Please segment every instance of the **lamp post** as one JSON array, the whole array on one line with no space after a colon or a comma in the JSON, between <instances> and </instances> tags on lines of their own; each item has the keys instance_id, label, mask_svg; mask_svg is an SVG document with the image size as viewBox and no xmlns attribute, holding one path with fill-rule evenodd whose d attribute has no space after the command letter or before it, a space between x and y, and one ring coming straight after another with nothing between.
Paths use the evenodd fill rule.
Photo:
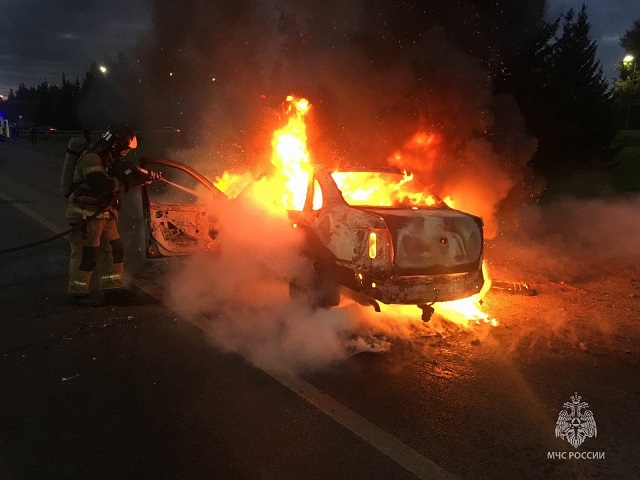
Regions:
<instances>
[{"instance_id":1,"label":"lamp post","mask_svg":"<svg viewBox=\"0 0 640 480\"><path fill-rule=\"evenodd\" d=\"M175 128L174 121L174 99L173 76L173 72L168 73L170 77L171 103L171 126Z\"/></svg>"},{"instance_id":2,"label":"lamp post","mask_svg":"<svg viewBox=\"0 0 640 480\"><path fill-rule=\"evenodd\" d=\"M628 130L629 117L632 100L635 75L636 67L637 63L636 58L632 55L629 54L624 57L623 62L626 66L633 61L633 67L629 91L629 95L628 106L626 115L625 130Z\"/></svg>"}]
</instances>

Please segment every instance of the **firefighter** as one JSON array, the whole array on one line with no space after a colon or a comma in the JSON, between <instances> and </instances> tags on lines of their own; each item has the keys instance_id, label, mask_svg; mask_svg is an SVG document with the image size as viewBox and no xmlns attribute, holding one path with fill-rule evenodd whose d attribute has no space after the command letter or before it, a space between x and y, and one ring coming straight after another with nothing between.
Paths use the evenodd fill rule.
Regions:
<instances>
[{"instance_id":1,"label":"firefighter","mask_svg":"<svg viewBox=\"0 0 640 480\"><path fill-rule=\"evenodd\" d=\"M124 286L124 247L118 231L117 223L120 206L119 194L133 186L139 186L150 183L152 178L149 173L122 159L130 150L137 147L137 139L132 129L126 124L117 124L108 128L101 136L81 157L73 172L73 192L69 198L66 214L70 224L76 228L69 236L71 247L68 292L76 306L96 306L103 303L124 304L131 302L136 295ZM90 283L94 268L99 276L98 288L104 295L94 297L90 293ZM101 210L96 217L91 219L94 214Z\"/></svg>"}]
</instances>

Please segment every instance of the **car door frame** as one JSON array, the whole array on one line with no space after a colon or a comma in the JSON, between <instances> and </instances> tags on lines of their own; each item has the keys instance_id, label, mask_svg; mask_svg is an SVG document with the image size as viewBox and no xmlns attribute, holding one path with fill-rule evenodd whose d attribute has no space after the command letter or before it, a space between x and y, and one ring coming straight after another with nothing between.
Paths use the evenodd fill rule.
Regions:
<instances>
[{"instance_id":1,"label":"car door frame","mask_svg":"<svg viewBox=\"0 0 640 480\"><path fill-rule=\"evenodd\" d=\"M143 216L145 224L145 234L146 254L148 258L155 258L182 255L207 254L214 252L215 248L200 249L192 252L171 253L163 251L159 248L160 244L153 234L153 229L151 224L152 204L147 186L143 185L141 189ZM176 161L155 157L140 157L140 166L145 169L151 171L161 171L162 167L174 168L183 172L195 179L216 197L228 200L228 197L210 181L206 177L187 165ZM179 203L175 203L176 206L189 204ZM208 225L209 230L214 226Z\"/></svg>"}]
</instances>

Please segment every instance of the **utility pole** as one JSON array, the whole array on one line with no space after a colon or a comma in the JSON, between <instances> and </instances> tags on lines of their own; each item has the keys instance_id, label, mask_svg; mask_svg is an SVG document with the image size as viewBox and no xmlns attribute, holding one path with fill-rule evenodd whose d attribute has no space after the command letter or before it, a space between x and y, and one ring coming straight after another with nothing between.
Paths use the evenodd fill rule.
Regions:
<instances>
[{"instance_id":1,"label":"utility pole","mask_svg":"<svg viewBox=\"0 0 640 480\"><path fill-rule=\"evenodd\" d=\"M175 128L174 117L174 87L173 76L173 72L170 72L169 75L171 79L170 85L171 95L171 127Z\"/></svg>"}]
</instances>

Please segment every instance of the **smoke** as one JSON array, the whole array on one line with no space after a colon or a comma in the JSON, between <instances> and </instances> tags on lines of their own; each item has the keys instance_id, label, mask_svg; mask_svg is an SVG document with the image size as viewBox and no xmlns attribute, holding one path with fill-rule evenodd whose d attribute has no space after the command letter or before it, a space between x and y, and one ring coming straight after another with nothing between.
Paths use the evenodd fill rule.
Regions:
<instances>
[{"instance_id":1,"label":"smoke","mask_svg":"<svg viewBox=\"0 0 640 480\"><path fill-rule=\"evenodd\" d=\"M168 289L168 304L193 319L204 316L208 318L205 327L212 341L222 349L239 353L256 365L273 370L300 371L325 367L348 356L356 351L377 350L385 346L352 333L356 330L355 317L346 310L311 310L306 304L290 302L288 294L288 279L295 277L302 278L310 273L313 268L307 260L295 254L300 250L302 240L298 231L292 228L288 219L263 211L247 196L231 202L215 203L211 206L217 212L220 229L220 250L218 255L188 258L174 267Z\"/></svg>"},{"instance_id":2,"label":"smoke","mask_svg":"<svg viewBox=\"0 0 640 480\"><path fill-rule=\"evenodd\" d=\"M572 198L561 199L549 204L523 207L517 216L517 223L504 226L502 234L488 245L488 256L495 265L495 269L507 278L519 280L581 283L601 280L612 274L618 275L640 262L640 252L637 247L637 240L640 236L640 225L634 220L640 207L640 196L627 198L579 200Z\"/></svg>"}]
</instances>

